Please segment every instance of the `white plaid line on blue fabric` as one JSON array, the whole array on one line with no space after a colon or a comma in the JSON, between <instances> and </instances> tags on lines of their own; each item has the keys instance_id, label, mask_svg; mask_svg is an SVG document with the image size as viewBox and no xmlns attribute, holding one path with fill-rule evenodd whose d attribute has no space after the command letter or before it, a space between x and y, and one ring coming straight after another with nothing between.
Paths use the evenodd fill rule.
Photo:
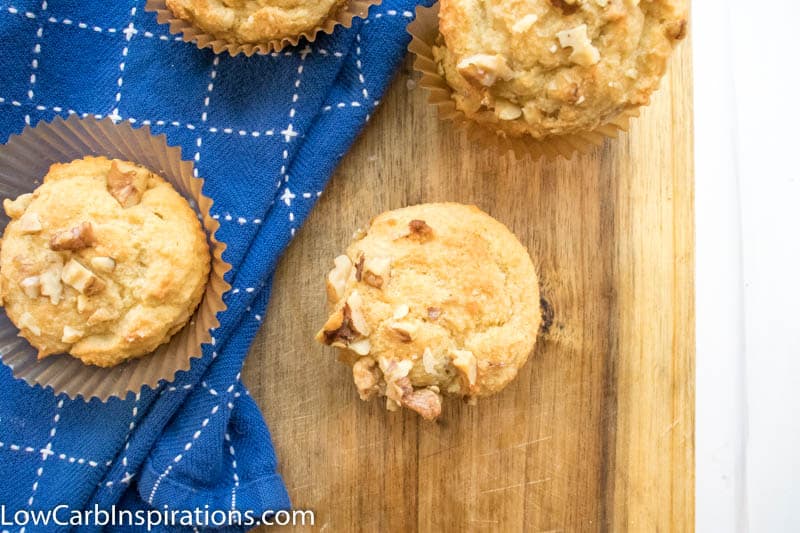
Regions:
<instances>
[{"instance_id":1,"label":"white plaid line on blue fabric","mask_svg":"<svg viewBox=\"0 0 800 533\"><path fill-rule=\"evenodd\" d=\"M240 480L238 474L235 450L230 435L226 432L224 437L228 447L229 453L231 457L232 474L234 483L231 493L231 509L236 512L236 493L240 484Z\"/></svg>"},{"instance_id":2,"label":"white plaid line on blue fabric","mask_svg":"<svg viewBox=\"0 0 800 533\"><path fill-rule=\"evenodd\" d=\"M172 472L174 465L180 463L184 456L180 452L158 477L155 482L148 497L148 504L152 505L159 488L164 479ZM212 407L210 414L201 422L201 427L193 434L191 439L184 445L184 451L189 451L194 443L202 434L203 429L208 426L212 417L219 412L220 406L221 405L217 404ZM227 407L232 410L233 404L229 402ZM236 384L232 384L229 390L233 390Z\"/></svg>"},{"instance_id":3,"label":"white plaid line on blue fabric","mask_svg":"<svg viewBox=\"0 0 800 533\"><path fill-rule=\"evenodd\" d=\"M49 439L44 449L41 450L42 459L40 465L36 471L36 475L33 482L30 496L28 499L27 504L29 508L33 507L35 497L41 477L43 473L45 464L48 458L55 454L52 450L53 441L57 431L57 427L60 420L61 413L64 403L64 399L60 399L56 406L51 428L49 434ZM20 529L20 533L25 533L25 528L24 526Z\"/></svg>"},{"instance_id":4,"label":"white plaid line on blue fabric","mask_svg":"<svg viewBox=\"0 0 800 533\"><path fill-rule=\"evenodd\" d=\"M117 123L122 118L119 113L119 107L121 100L126 58L127 58L130 47L130 43L136 31L134 27L134 21L137 11L136 4L130 9L130 18L129 23L123 32L125 36L125 45L122 51L122 58L119 64L119 76L117 80L117 91L114 98L115 102L113 112L108 116Z\"/></svg>"},{"instance_id":5,"label":"white plaid line on blue fabric","mask_svg":"<svg viewBox=\"0 0 800 533\"><path fill-rule=\"evenodd\" d=\"M210 103L212 93L214 89L214 81L218 75L219 57L217 54L212 63L212 68L209 76L210 80L206 89L206 94L203 103L203 110L201 116L201 123L206 124L208 116L208 110ZM196 151L194 155L194 160L196 164L200 161L200 150L202 146L202 135L198 135L196 141ZM195 166L194 171L195 178L199 176L199 172L197 166Z\"/></svg>"}]
</instances>

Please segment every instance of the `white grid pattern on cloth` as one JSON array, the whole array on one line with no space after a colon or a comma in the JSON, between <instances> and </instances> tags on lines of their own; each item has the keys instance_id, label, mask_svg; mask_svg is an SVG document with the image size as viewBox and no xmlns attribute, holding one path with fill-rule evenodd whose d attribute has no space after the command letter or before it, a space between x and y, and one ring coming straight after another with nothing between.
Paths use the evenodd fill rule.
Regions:
<instances>
[{"instance_id":1,"label":"white grid pattern on cloth","mask_svg":"<svg viewBox=\"0 0 800 533\"><path fill-rule=\"evenodd\" d=\"M36 35L32 52L31 67L31 71L29 79L29 87L27 92L28 100L32 102L34 100L35 92L35 85L37 77L37 72L41 50L41 41L44 29L43 24L39 23L37 26ZM40 15L44 15L47 9L47 0L43 0L40 6ZM25 114L24 120L27 125L31 123L29 114ZM34 13L27 12L27 14L32 14Z\"/></svg>"},{"instance_id":2,"label":"white grid pattern on cloth","mask_svg":"<svg viewBox=\"0 0 800 533\"><path fill-rule=\"evenodd\" d=\"M206 133L257 137L282 135L287 146L300 134L294 128L295 106L290 109L288 126L281 131L277 128L255 131L208 124L207 110L220 56L215 58L199 125L180 121L124 116L120 113L126 59L134 36L170 42L182 41L181 37L138 30L134 24L138 6L131 6L129 23L123 28L104 27L88 22L50 16L46 13L47 0L42 0L40 12L20 10L11 4L1 8L9 13L37 21L36 41L32 50L31 69L27 103L0 95L0 104L70 115L104 117L63 106L37 103L35 97L36 70L39 66L40 42L47 24L65 25L92 32L124 36L125 42L120 63L111 118L115 120L126 120L132 123L198 130L197 158L202 144L202 136ZM43 448L0 441L0 450L28 454L38 454L42 456L32 487L28 503L33 504L46 461L51 458L92 468L101 466L110 467L114 460L102 461L73 456L53 450L54 440L64 404L63 398L57 402L48 441ZM300 98L299 90L302 84L303 64L308 53L341 58L344 53L320 48L307 48L271 53L272 57L299 55L301 60L298 67L292 104L296 104ZM369 95L361 64L361 36L357 35L357 66L362 87L361 95L364 101L341 102L323 107L322 112L379 104L379 100L369 101ZM281 198L290 209L290 223L295 221L291 201L299 197L308 200L321 196L322 191L294 193L287 188L290 178L284 165L281 175L286 188ZM135 429L139 412L141 395L137 394L132 408L121 459L123 466L127 466L131 435ZM231 505L235 510L239 480L235 451L228 433L225 437L232 463L234 485L231 497ZM184 447L184 453L190 450L222 405L216 403ZM157 479L149 495L149 503L153 501L161 483L184 457L182 452L176 456ZM214 218L241 224L262 224L261 218L249 218L226 213L215 214ZM372 11L364 24L384 16L401 16L412 19L414 13L389 9L383 12ZM236 382L226 389L228 409L234 409L233 399L250 394L246 389L241 392L234 390L239 380L238 374ZM134 476L126 469L121 480L106 482L107 487L117 483L128 484ZM178 387L171 386L163 388L161 393L198 388L190 384ZM213 398L220 394L203 381L202 385ZM240 290L246 293L254 292L257 288L247 287ZM288 161L288 150L284 150L283 159ZM30 115L25 114L25 121L30 125ZM263 318L255 313L254 318L260 322ZM290 233L296 233L293 225ZM212 346L217 340L212 337ZM240 289L233 289L235 295Z\"/></svg>"},{"instance_id":3,"label":"white grid pattern on cloth","mask_svg":"<svg viewBox=\"0 0 800 533\"><path fill-rule=\"evenodd\" d=\"M30 496L27 501L28 508L32 508L33 506L40 479L41 479L47 459L55 453L52 450L53 444L61 414L61 410L64 404L64 400L60 399L56 405L55 412L49 434L49 439L45 447L40 450L42 457L40 465L37 469L33 484L32 485ZM20 529L20 533L24 533L26 528L24 526Z\"/></svg>"},{"instance_id":4,"label":"white grid pattern on cloth","mask_svg":"<svg viewBox=\"0 0 800 533\"><path fill-rule=\"evenodd\" d=\"M209 75L210 80L207 86L206 93L203 103L203 110L201 116L201 123L206 125L208 117L208 112L211 96L213 92L215 80L218 73L219 59L219 55L216 55L213 61L211 71ZM202 146L202 134L198 134L196 141L196 151L194 155L194 159L195 163L199 163L201 157L200 150ZM194 166L194 176L198 178L199 174L197 166Z\"/></svg>"},{"instance_id":5,"label":"white grid pattern on cloth","mask_svg":"<svg viewBox=\"0 0 800 533\"><path fill-rule=\"evenodd\" d=\"M231 508L234 512L236 509L236 493L239 487L240 481L238 474L236 457L235 453L235 449L232 443L229 433L225 432L225 440L228 445L228 450L231 457L232 476L233 478L234 484L231 491Z\"/></svg>"},{"instance_id":6,"label":"white grid pattern on cloth","mask_svg":"<svg viewBox=\"0 0 800 533\"><path fill-rule=\"evenodd\" d=\"M154 499L163 480L172 472L175 466L183 460L183 454L189 451L202 434L203 430L209 425L211 418L219 412L221 404L214 404L208 416L203 419L198 430L197 429L183 447L183 451L174 457L171 463L163 470L154 483L148 496L148 504L152 506ZM237 381L230 385L226 391L229 394L233 392L238 381L239 376L237 373ZM205 385L206 390L213 396L218 395L210 392L212 390ZM233 404L228 401L227 406L229 410L233 408Z\"/></svg>"},{"instance_id":7,"label":"white grid pattern on cloth","mask_svg":"<svg viewBox=\"0 0 800 533\"><path fill-rule=\"evenodd\" d=\"M117 91L114 98L114 109L109 117L115 122L119 122L122 118L119 113L119 107L121 100L125 67L125 63L127 59L130 47L130 43L136 31L134 25L134 21L137 10L135 3L131 8L130 13L129 24L122 32L125 36L125 45L122 50L122 57L119 64L119 76L117 80Z\"/></svg>"}]
</instances>

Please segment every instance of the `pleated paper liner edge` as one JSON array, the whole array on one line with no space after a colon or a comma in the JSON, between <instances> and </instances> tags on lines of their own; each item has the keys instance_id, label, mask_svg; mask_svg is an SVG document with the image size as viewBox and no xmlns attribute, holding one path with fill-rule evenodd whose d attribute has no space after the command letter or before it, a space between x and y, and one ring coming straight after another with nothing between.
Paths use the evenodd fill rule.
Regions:
<instances>
[{"instance_id":1,"label":"pleated paper liner edge","mask_svg":"<svg viewBox=\"0 0 800 533\"><path fill-rule=\"evenodd\" d=\"M226 52L232 56L242 54L247 57L281 52L288 47L296 46L304 39L310 43L314 42L319 35L332 33L339 25L349 29L356 18L367 18L370 7L380 5L382 0L350 0L342 5L334 15L330 17L321 25L295 36L267 41L262 43L236 43L217 38L195 27L189 22L175 16L166 4L166 0L146 0L145 11L155 12L159 23L169 25L169 31L172 35L181 36L183 41L194 43L200 49L210 48L215 54L222 54Z\"/></svg>"}]
</instances>

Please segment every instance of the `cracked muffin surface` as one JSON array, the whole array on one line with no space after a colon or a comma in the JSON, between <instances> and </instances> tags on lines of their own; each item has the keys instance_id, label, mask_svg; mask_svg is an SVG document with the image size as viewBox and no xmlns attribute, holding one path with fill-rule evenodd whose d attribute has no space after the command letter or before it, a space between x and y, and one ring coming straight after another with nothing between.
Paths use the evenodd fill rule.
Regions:
<instances>
[{"instance_id":1,"label":"cracked muffin surface","mask_svg":"<svg viewBox=\"0 0 800 533\"><path fill-rule=\"evenodd\" d=\"M109 367L152 352L186 324L202 298L210 268L210 256L205 233L190 205L169 183L146 168L127 162L99 157L88 157L68 163L52 165L41 186L31 193L4 200L4 210L11 220L6 228L0 250L0 298L11 321L20 329L20 334L39 350L39 358L66 352L87 364Z\"/></svg>"},{"instance_id":2,"label":"cracked muffin surface","mask_svg":"<svg viewBox=\"0 0 800 533\"><path fill-rule=\"evenodd\" d=\"M441 0L439 18L440 37L434 51L439 70L453 90L455 105L471 120L491 126L501 134L514 137L529 135L536 138L590 131L610 122L621 114L647 104L665 72L673 47L687 34L688 0Z\"/></svg>"},{"instance_id":3,"label":"cracked muffin surface","mask_svg":"<svg viewBox=\"0 0 800 533\"><path fill-rule=\"evenodd\" d=\"M261 43L278 39L296 37L321 25L348 0L166 0L166 4L176 17L180 18L218 39L238 43Z\"/></svg>"},{"instance_id":4,"label":"cracked muffin surface","mask_svg":"<svg viewBox=\"0 0 800 533\"><path fill-rule=\"evenodd\" d=\"M390 411L404 406L431 420L441 413L441 395L465 396L471 399L496 393L512 381L534 347L541 318L537 274L527 250L505 226L474 206L447 203L418 205L383 213L374 219L367 230L358 234L345 255L337 257L326 281L331 314L317 336L319 341L342 349L340 359L352 366L354 381L362 400L384 395Z\"/></svg>"}]
</instances>

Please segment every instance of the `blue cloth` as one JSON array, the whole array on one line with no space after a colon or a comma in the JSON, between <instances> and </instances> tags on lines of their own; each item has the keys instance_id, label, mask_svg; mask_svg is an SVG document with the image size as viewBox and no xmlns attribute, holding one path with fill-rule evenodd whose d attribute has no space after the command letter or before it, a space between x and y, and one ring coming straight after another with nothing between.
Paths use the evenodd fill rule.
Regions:
<instances>
[{"instance_id":1,"label":"blue cloth","mask_svg":"<svg viewBox=\"0 0 800 533\"><path fill-rule=\"evenodd\" d=\"M225 297L229 309L220 315L221 325L214 333L215 344L204 347L203 356L173 382L109 403L73 401L13 379L9 368L0 365L0 502L9 518L17 509L49 510L62 503L72 509L121 507L129 510L156 508L265 511L289 508L290 502L278 470L268 428L239 376L245 355L264 316L276 261L313 206L335 167L369 118L403 56L408 40L406 26L413 16L413 0L387 0L371 10L369 18L314 42L265 57L216 56L169 34L144 7L144 0L105 2L78 0L0 0L0 142L31 124L69 114L110 116L139 125L147 124L183 149L184 158L193 159L215 204L212 213L222 224L217 236L228 245L225 259L235 267L227 278L234 288ZM24 531L60 529L51 524L45 527L29 524ZM0 525L0 530L21 528Z\"/></svg>"}]
</instances>

